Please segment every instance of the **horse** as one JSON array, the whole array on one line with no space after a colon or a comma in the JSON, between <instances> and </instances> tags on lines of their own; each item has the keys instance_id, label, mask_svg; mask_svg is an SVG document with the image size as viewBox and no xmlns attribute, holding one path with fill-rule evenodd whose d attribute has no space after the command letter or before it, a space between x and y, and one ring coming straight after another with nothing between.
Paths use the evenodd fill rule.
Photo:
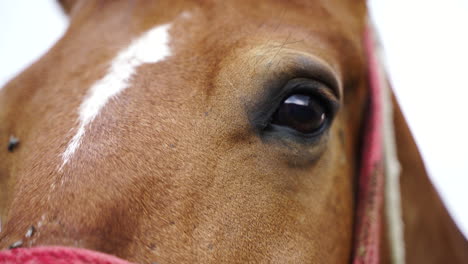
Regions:
<instances>
[{"instance_id":1,"label":"horse","mask_svg":"<svg viewBox=\"0 0 468 264\"><path fill-rule=\"evenodd\" d=\"M368 115L373 112L369 78L373 69L363 39L369 28L365 1L337 0L264 0L80 1L62 0L61 5L71 20L67 32L47 54L0 90L0 247L6 254L43 246L60 246L86 249L111 255L135 263L334 263L372 263L356 261L366 251L356 247L358 232L355 227L360 220L361 196L360 176ZM468 244L450 217L428 177L416 145L395 98L390 95L396 153L401 169L398 187L401 193L402 240L397 246L404 250L403 261L407 263L468 263ZM373 263L395 263L388 218L375 217L377 257ZM388 203L383 203L375 216L383 215Z\"/></svg>"}]
</instances>

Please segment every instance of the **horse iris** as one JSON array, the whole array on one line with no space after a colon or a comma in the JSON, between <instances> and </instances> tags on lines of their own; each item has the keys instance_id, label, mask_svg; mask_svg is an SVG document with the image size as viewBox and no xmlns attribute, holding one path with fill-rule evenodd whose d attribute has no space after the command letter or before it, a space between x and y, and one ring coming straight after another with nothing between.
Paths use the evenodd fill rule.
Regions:
<instances>
[{"instance_id":1,"label":"horse iris","mask_svg":"<svg viewBox=\"0 0 468 264\"><path fill-rule=\"evenodd\" d=\"M293 94L286 99L281 105L273 117L272 124L273 124L290 128L305 134L310 134L319 131L325 124L327 116L326 111L321 102L310 95L300 94Z\"/></svg>"}]
</instances>

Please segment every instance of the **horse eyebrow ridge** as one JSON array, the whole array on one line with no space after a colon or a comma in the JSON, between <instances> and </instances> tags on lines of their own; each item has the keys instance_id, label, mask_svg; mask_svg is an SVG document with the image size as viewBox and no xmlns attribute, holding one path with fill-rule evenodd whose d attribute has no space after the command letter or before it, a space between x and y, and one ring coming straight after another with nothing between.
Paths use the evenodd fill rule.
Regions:
<instances>
[{"instance_id":1,"label":"horse eyebrow ridge","mask_svg":"<svg viewBox=\"0 0 468 264\"><path fill-rule=\"evenodd\" d=\"M139 38L135 39L128 47L119 52L117 56L113 59L105 76L94 83L88 91L87 95L79 108L79 116L78 120L79 124L75 134L68 144L66 149L62 155L62 163L59 170L61 170L69 161L81 144L82 139L86 131L86 126L94 120L101 110L111 98L116 96L129 87L131 78L136 73L136 68L144 64L153 63L157 63L163 60L171 54L169 43L170 38L169 31L171 24L164 24L156 26L142 34Z\"/></svg>"}]
</instances>

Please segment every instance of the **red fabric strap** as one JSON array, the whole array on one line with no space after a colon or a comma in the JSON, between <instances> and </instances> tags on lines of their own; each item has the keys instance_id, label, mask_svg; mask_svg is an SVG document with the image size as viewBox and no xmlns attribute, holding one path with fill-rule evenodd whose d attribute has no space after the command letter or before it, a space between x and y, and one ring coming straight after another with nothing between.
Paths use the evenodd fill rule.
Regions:
<instances>
[{"instance_id":1,"label":"red fabric strap","mask_svg":"<svg viewBox=\"0 0 468 264\"><path fill-rule=\"evenodd\" d=\"M34 248L19 248L0 252L0 263L3 264L131 264L131 263L113 256L84 249L61 247L38 247Z\"/></svg>"},{"instance_id":2,"label":"red fabric strap","mask_svg":"<svg viewBox=\"0 0 468 264\"><path fill-rule=\"evenodd\" d=\"M366 126L363 141L360 173L357 202L357 213L355 231L354 260L353 264L375 264L379 263L380 257L380 239L384 192L384 177L382 139L382 120L383 114L381 97L382 87L378 62L375 49L374 38L372 29L368 27L365 33L364 41L368 60L369 73L370 101Z\"/></svg>"}]
</instances>

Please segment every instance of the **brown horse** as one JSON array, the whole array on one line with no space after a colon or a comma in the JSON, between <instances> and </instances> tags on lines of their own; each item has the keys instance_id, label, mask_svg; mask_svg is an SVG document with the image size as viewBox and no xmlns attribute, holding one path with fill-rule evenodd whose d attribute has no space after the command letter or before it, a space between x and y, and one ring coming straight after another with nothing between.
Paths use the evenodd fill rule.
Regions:
<instances>
[{"instance_id":1,"label":"brown horse","mask_svg":"<svg viewBox=\"0 0 468 264\"><path fill-rule=\"evenodd\" d=\"M0 211L1 220L0 248L57 245L93 249L139 263L244 263L248 262L301 263L346 263L352 260L360 149L369 96L368 68L363 41L367 20L366 1L336 0L262 0L83 1L61 1L70 18L70 26L64 37L40 60L0 90ZM398 154L401 165L401 194L407 263L468 263L468 244L450 218L428 178L416 146L398 106L394 101L394 123ZM391 262L386 232L382 232L382 263Z\"/></svg>"}]
</instances>

